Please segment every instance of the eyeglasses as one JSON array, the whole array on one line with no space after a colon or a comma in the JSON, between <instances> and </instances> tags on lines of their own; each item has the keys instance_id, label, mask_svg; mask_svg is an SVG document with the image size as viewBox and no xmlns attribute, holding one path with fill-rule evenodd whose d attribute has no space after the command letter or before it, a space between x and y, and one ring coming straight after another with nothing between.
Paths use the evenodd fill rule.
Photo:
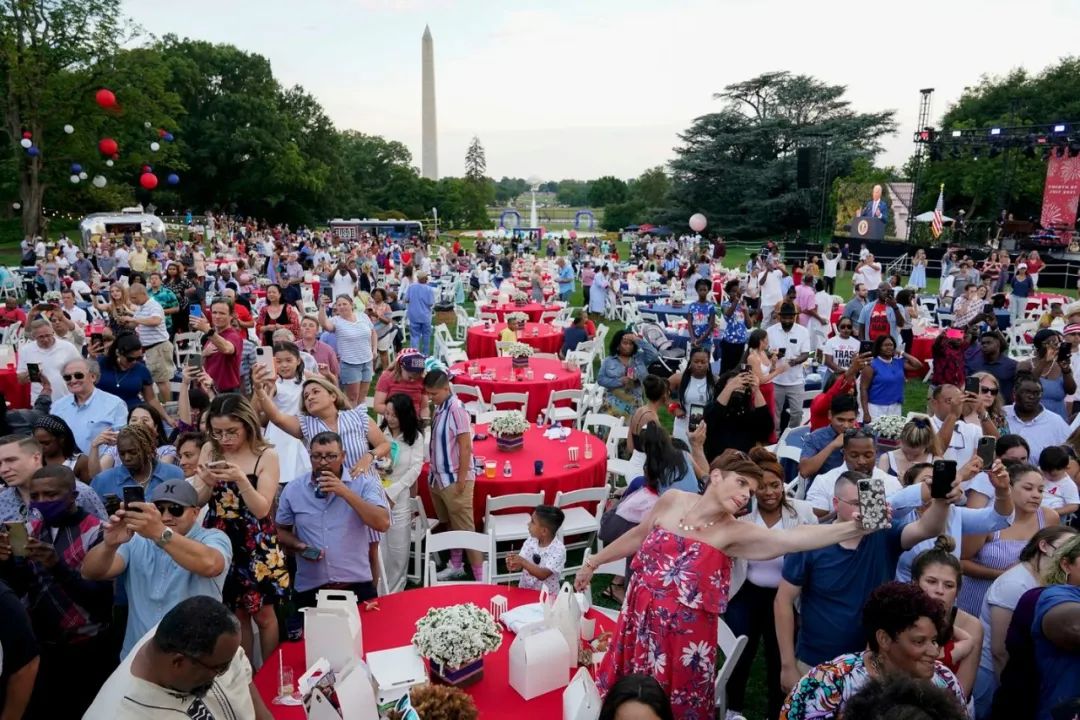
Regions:
<instances>
[{"instance_id":1,"label":"eyeglasses","mask_svg":"<svg viewBox=\"0 0 1080 720\"><path fill-rule=\"evenodd\" d=\"M993 396L997 396L999 393L999 389L994 387L980 386L979 390L981 394L985 394Z\"/></svg>"},{"instance_id":2,"label":"eyeglasses","mask_svg":"<svg viewBox=\"0 0 1080 720\"><path fill-rule=\"evenodd\" d=\"M313 463L334 462L341 456L338 453L327 453L323 454L310 454L310 459Z\"/></svg>"},{"instance_id":3,"label":"eyeglasses","mask_svg":"<svg viewBox=\"0 0 1080 720\"><path fill-rule=\"evenodd\" d=\"M69 382L73 380L82 380L86 377L84 373L80 372L76 372L71 374L63 374L62 377L65 382Z\"/></svg>"},{"instance_id":4,"label":"eyeglasses","mask_svg":"<svg viewBox=\"0 0 1080 720\"><path fill-rule=\"evenodd\" d=\"M850 506L857 507L859 504L858 498L850 500L842 498L838 496L835 496L838 501L846 504Z\"/></svg>"},{"instance_id":5,"label":"eyeglasses","mask_svg":"<svg viewBox=\"0 0 1080 720\"><path fill-rule=\"evenodd\" d=\"M227 429L223 430L213 430L209 433L212 438L216 440L231 439L235 439L239 438L241 431L238 429Z\"/></svg>"},{"instance_id":6,"label":"eyeglasses","mask_svg":"<svg viewBox=\"0 0 1080 720\"><path fill-rule=\"evenodd\" d=\"M167 513L178 518L183 516L186 508L178 504L170 502L156 502L154 504L158 511L163 515Z\"/></svg>"},{"instance_id":7,"label":"eyeglasses","mask_svg":"<svg viewBox=\"0 0 1080 720\"><path fill-rule=\"evenodd\" d=\"M140 353L136 355L132 354L126 354L124 357L130 362L136 362L143 359L143 355L144 354Z\"/></svg>"},{"instance_id":8,"label":"eyeglasses","mask_svg":"<svg viewBox=\"0 0 1080 720\"><path fill-rule=\"evenodd\" d=\"M226 673L231 666L232 660L219 666L212 666L203 662L193 655L187 654L183 655L205 669L213 672L216 676L220 676Z\"/></svg>"}]
</instances>

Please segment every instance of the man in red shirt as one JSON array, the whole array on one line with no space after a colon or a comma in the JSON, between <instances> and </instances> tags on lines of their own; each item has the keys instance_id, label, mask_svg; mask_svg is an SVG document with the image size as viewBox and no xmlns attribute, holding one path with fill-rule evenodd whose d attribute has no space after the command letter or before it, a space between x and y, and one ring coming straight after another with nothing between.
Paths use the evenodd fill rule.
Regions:
<instances>
[{"instance_id":1,"label":"man in red shirt","mask_svg":"<svg viewBox=\"0 0 1080 720\"><path fill-rule=\"evenodd\" d=\"M865 367L869 365L871 359L871 353L855 356L848 368L842 375L833 374L830 379L833 380L826 389L812 400L810 410L810 423L811 431L825 427L830 424L829 411L833 398L842 394L854 394L860 372Z\"/></svg>"},{"instance_id":2,"label":"man in red shirt","mask_svg":"<svg viewBox=\"0 0 1080 720\"><path fill-rule=\"evenodd\" d=\"M20 323L24 328L27 323L27 316L24 310L18 306L17 298L9 297L5 299L4 307L0 307L0 328L7 327L16 323Z\"/></svg>"},{"instance_id":3,"label":"man in red shirt","mask_svg":"<svg viewBox=\"0 0 1080 720\"><path fill-rule=\"evenodd\" d=\"M211 320L193 317L189 320L192 328L203 333L203 363L205 372L211 377L218 393L240 391L241 382L240 370L243 345L243 334L233 327L234 312L232 303L226 299L218 299L211 306Z\"/></svg>"}]
</instances>

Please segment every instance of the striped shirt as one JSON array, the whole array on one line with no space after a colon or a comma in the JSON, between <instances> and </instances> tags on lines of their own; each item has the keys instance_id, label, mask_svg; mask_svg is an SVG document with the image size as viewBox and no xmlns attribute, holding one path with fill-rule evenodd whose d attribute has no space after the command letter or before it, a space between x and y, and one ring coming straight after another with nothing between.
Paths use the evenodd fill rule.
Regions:
<instances>
[{"instance_id":1,"label":"striped shirt","mask_svg":"<svg viewBox=\"0 0 1080 720\"><path fill-rule=\"evenodd\" d=\"M371 449L367 438L369 418L365 408L343 410L339 411L337 433L341 436L345 455L345 468L351 472L352 467ZM330 427L320 419L311 415L301 414L299 420L305 443L309 445L313 437L322 432L332 431ZM373 469L367 473L378 479Z\"/></svg>"},{"instance_id":2,"label":"striped shirt","mask_svg":"<svg viewBox=\"0 0 1080 720\"><path fill-rule=\"evenodd\" d=\"M460 462L460 450L457 438L464 433L471 433L471 420L470 415L456 395L451 394L446 401L436 408L433 420L430 443L430 470L429 481L432 486L446 487L457 481Z\"/></svg>"},{"instance_id":3,"label":"striped shirt","mask_svg":"<svg viewBox=\"0 0 1080 720\"><path fill-rule=\"evenodd\" d=\"M341 362L352 364L361 364L371 362L373 358L371 340L374 327L366 315L358 315L356 321L349 321L337 316L331 318L335 328L334 332L337 340L337 351Z\"/></svg>"},{"instance_id":4,"label":"striped shirt","mask_svg":"<svg viewBox=\"0 0 1080 720\"><path fill-rule=\"evenodd\" d=\"M137 307L134 315L135 319L157 317L163 320L159 325L136 324L135 330L140 341L144 348L152 346L169 340L166 318L163 308L154 298L148 297L145 303Z\"/></svg>"}]
</instances>

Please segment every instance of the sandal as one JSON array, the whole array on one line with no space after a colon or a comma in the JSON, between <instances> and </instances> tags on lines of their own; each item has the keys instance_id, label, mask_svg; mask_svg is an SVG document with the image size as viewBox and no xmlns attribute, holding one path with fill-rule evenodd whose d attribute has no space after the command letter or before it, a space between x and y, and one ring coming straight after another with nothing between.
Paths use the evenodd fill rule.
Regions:
<instances>
[{"instance_id":1,"label":"sandal","mask_svg":"<svg viewBox=\"0 0 1080 720\"><path fill-rule=\"evenodd\" d=\"M601 592L601 596L610 600L618 605L622 605L625 599L626 589L625 584L612 582L610 585ZM620 591L617 595L616 588Z\"/></svg>"}]
</instances>

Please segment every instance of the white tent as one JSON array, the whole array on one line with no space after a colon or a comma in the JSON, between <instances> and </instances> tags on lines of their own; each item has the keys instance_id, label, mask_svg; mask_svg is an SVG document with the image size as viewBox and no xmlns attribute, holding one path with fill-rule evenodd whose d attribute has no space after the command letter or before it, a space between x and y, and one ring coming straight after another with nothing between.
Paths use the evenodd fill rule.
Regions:
<instances>
[{"instance_id":1,"label":"white tent","mask_svg":"<svg viewBox=\"0 0 1080 720\"><path fill-rule=\"evenodd\" d=\"M928 223L932 221L934 216L934 211L927 211L916 216L915 219L916 222ZM955 221L951 218L943 215L942 218L943 224L947 224Z\"/></svg>"}]
</instances>

